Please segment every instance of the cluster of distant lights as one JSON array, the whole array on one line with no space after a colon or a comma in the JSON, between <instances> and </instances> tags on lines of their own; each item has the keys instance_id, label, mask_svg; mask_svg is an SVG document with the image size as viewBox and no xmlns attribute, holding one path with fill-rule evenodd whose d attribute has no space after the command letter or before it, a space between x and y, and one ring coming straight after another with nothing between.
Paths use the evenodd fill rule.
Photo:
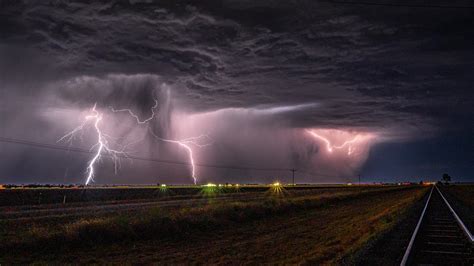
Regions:
<instances>
[{"instance_id":1,"label":"cluster of distant lights","mask_svg":"<svg viewBox=\"0 0 474 266\"><path fill-rule=\"evenodd\" d=\"M222 184L208 183L200 186L203 187L239 187L242 185L238 184ZM275 187L283 186L283 184L279 182L275 182L271 184L270 185L270 186ZM165 188L167 187L167 184L160 184L160 187Z\"/></svg>"},{"instance_id":2,"label":"cluster of distant lights","mask_svg":"<svg viewBox=\"0 0 474 266\"><path fill-rule=\"evenodd\" d=\"M206 183L208 184L199 185L197 186L204 187L238 187L243 186L240 184L224 184ZM289 184L291 183L285 184L278 181L277 181L270 184L267 184L267 186L275 187L286 186L292 186L295 184ZM411 182L398 182L397 185L405 185L412 184ZM423 182L423 184L433 185L437 182ZM345 183L345 185L349 186L353 186L355 184L351 182L347 182L349 183ZM160 184L159 186L163 188L165 188L169 186L166 184ZM256 185L242 185L244 186L254 186Z\"/></svg>"},{"instance_id":3,"label":"cluster of distant lights","mask_svg":"<svg viewBox=\"0 0 474 266\"><path fill-rule=\"evenodd\" d=\"M233 185L234 184L220 184L208 183L204 185L201 186L204 187L238 187L241 185L237 184Z\"/></svg>"}]
</instances>

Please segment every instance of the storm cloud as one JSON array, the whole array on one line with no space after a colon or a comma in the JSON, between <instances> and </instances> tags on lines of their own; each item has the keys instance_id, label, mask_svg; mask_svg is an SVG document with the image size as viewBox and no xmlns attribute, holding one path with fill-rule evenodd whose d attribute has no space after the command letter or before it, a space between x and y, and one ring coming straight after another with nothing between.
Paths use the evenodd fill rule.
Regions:
<instances>
[{"instance_id":1,"label":"storm cloud","mask_svg":"<svg viewBox=\"0 0 474 266\"><path fill-rule=\"evenodd\" d=\"M110 108L130 108L142 118L150 117L155 98L159 101L158 116L153 122L152 130L164 138L180 139L208 133L212 145L194 149L198 163L212 165L244 166L249 170L222 169L203 166L196 170L203 180L255 182L265 182L290 176L288 171L259 172L250 168L298 168L303 182L346 182L355 178L368 158L370 175L384 175L383 169L373 170L383 156L371 156L370 147L382 145L408 145L417 151L429 140L438 143L452 135L466 140L465 147L472 147L474 92L471 87L474 82L473 9L417 8L344 5L322 1L96 1L89 5L81 1L2 1L0 13L0 64L2 136L48 143L53 143L79 123L83 115L95 104L108 116L106 128L124 142L144 138L134 149L140 156L187 162L186 152L172 145L153 140L146 128L134 125L130 117L111 113ZM81 182L88 154L61 156L61 152L1 143L2 158L8 155L0 164L0 182L60 182L66 167L73 182ZM166 182L189 183L189 167L125 161L119 174L114 176L110 163L104 160L99 182L139 183L156 182L157 178ZM377 137L364 145L358 161L342 155L323 156L324 143L305 134L306 129L335 130L350 139L358 134L372 134ZM459 161L442 169L466 176L473 169L462 166L472 162L472 150L466 148ZM74 144L87 148L95 135L88 133L83 142ZM396 171L396 175L416 175L411 165L407 171ZM420 171L425 175L436 175L440 168ZM54 162L69 166L56 168ZM333 139L339 146L344 139Z\"/></svg>"}]
</instances>

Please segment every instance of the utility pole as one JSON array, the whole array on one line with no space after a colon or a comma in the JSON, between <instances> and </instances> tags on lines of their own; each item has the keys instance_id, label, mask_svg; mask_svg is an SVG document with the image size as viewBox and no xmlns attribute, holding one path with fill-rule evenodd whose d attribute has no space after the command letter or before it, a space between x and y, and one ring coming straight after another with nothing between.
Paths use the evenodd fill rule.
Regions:
<instances>
[{"instance_id":1,"label":"utility pole","mask_svg":"<svg viewBox=\"0 0 474 266\"><path fill-rule=\"evenodd\" d=\"M63 179L63 186L66 187L66 180L68 173L68 166L65 171L65 173ZM63 192L64 192L63 195L63 204L67 203L66 202L66 189L64 189Z\"/></svg>"},{"instance_id":2,"label":"utility pole","mask_svg":"<svg viewBox=\"0 0 474 266\"><path fill-rule=\"evenodd\" d=\"M360 187L361 184L361 175L359 174L358 177L358 181Z\"/></svg>"},{"instance_id":3,"label":"utility pole","mask_svg":"<svg viewBox=\"0 0 474 266\"><path fill-rule=\"evenodd\" d=\"M294 187L295 185L295 173L296 169L292 168L294 169L291 169L292 173L292 181Z\"/></svg>"}]
</instances>

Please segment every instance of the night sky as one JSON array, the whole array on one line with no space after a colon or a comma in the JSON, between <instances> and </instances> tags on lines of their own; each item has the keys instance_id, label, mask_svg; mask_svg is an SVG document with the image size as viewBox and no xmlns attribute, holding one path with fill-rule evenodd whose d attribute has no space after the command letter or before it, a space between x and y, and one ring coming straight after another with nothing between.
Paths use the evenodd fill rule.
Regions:
<instances>
[{"instance_id":1,"label":"night sky","mask_svg":"<svg viewBox=\"0 0 474 266\"><path fill-rule=\"evenodd\" d=\"M277 1L273 0L93 1L10 1L0 0L0 183L83 183L87 175L87 166L97 150L97 132L90 120L71 142L59 139L85 121L94 106L101 115L100 128L107 136L110 147L142 159L124 159L115 173L112 159L106 156L95 163L95 183L193 183L189 151L176 141L185 141L192 153L198 182L289 182L292 168L296 169L297 182L328 183L355 182L359 173L364 181L403 181L438 180L443 173L449 173L455 181L474 181L474 5L469 1L405 1L383 0L360 4L313 0ZM91 153L77 152L73 149L90 150Z\"/></svg>"}]
</instances>

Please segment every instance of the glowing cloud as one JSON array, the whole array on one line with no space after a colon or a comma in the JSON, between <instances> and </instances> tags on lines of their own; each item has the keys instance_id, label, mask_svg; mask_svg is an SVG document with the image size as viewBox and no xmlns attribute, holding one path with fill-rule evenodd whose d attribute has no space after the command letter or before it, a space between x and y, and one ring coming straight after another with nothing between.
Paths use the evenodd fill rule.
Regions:
<instances>
[{"instance_id":1,"label":"glowing cloud","mask_svg":"<svg viewBox=\"0 0 474 266\"><path fill-rule=\"evenodd\" d=\"M354 137L354 133L338 130L327 130L319 129L317 130L313 129L306 129L306 132L315 138L321 141L325 144L327 153L333 153L334 150L346 150L348 157L355 153L354 152L358 150L359 146L366 145L368 141L374 139L376 135L369 133L356 133ZM338 145L334 143L342 143Z\"/></svg>"},{"instance_id":2,"label":"glowing cloud","mask_svg":"<svg viewBox=\"0 0 474 266\"><path fill-rule=\"evenodd\" d=\"M379 140L379 134L372 132L356 132L348 130L332 129L305 129L304 133L319 145L321 148L315 157L313 162L316 166L317 170L333 175L347 177L346 181L350 181L357 176L360 167L364 164L368 157L370 149L375 142Z\"/></svg>"},{"instance_id":3,"label":"glowing cloud","mask_svg":"<svg viewBox=\"0 0 474 266\"><path fill-rule=\"evenodd\" d=\"M115 173L117 173L118 165L120 157L128 157L124 150L132 144L135 144L144 140L145 139L141 138L125 145L123 145L121 150L112 149L109 144L111 139L115 139L111 136L105 134L100 126L100 123L103 119L103 114L97 110L97 104L95 104L91 110L92 114L85 116L84 121L77 127L59 139L58 142L62 141L66 141L71 144L78 134L81 140L85 127L92 122L97 136L97 141L91 148L92 151L95 147L98 147L88 164L86 173L87 173L85 184L88 185L94 181L94 176L96 172L96 165L98 161L100 161L102 155L106 154L112 157L115 168ZM191 174L194 184L197 184L197 180L195 160L191 146L202 147L209 145L209 137L206 135L201 135L197 137L192 137L180 140L166 139L159 136L154 133L149 125L156 117L155 111L158 106L158 101L154 99L155 104L151 109L151 116L142 120L130 109L121 109L117 110L112 107L109 107L113 113L124 112L128 113L135 120L137 125L147 124L149 131L149 133L156 139L164 142L177 144L181 147L185 149L188 154L189 160L191 167Z\"/></svg>"}]
</instances>

